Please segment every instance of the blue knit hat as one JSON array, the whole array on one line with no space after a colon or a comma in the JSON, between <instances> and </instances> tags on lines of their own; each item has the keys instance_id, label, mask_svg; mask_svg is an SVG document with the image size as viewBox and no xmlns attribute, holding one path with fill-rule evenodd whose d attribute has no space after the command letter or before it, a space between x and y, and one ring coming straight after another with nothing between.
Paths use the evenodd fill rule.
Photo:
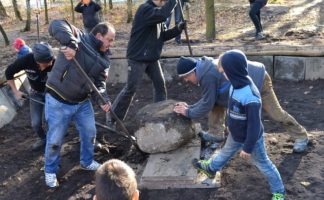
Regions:
<instances>
[{"instance_id":1,"label":"blue knit hat","mask_svg":"<svg viewBox=\"0 0 324 200\"><path fill-rule=\"evenodd\" d=\"M44 42L40 42L40 43L35 44L32 49L32 50L34 57L35 61L41 63L47 63L54 59L54 54L52 48L49 44Z\"/></svg>"},{"instance_id":2,"label":"blue knit hat","mask_svg":"<svg viewBox=\"0 0 324 200\"><path fill-rule=\"evenodd\" d=\"M180 77L186 76L187 75L194 71L196 68L197 60L195 58L189 57L185 57L181 56L177 64L177 72Z\"/></svg>"}]
</instances>

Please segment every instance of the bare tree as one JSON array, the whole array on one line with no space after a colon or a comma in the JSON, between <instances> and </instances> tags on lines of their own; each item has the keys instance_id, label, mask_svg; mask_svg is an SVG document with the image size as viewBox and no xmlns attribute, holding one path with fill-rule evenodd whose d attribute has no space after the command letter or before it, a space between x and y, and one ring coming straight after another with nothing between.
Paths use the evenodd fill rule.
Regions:
<instances>
[{"instance_id":1,"label":"bare tree","mask_svg":"<svg viewBox=\"0 0 324 200\"><path fill-rule=\"evenodd\" d=\"M20 21L24 21L23 20L21 16L20 12L18 8L17 0L12 0L13 8L14 6L14 11L16 18L20 20Z\"/></svg>"},{"instance_id":2,"label":"bare tree","mask_svg":"<svg viewBox=\"0 0 324 200\"><path fill-rule=\"evenodd\" d=\"M109 8L110 10L113 9L113 5L112 0L109 0Z\"/></svg>"},{"instance_id":3,"label":"bare tree","mask_svg":"<svg viewBox=\"0 0 324 200\"><path fill-rule=\"evenodd\" d=\"M132 13L132 0L127 0L127 23L130 23L131 22L133 18Z\"/></svg>"},{"instance_id":4,"label":"bare tree","mask_svg":"<svg viewBox=\"0 0 324 200\"><path fill-rule=\"evenodd\" d=\"M73 0L70 0L71 5L72 19L73 25L75 23L75 19L74 10Z\"/></svg>"},{"instance_id":5,"label":"bare tree","mask_svg":"<svg viewBox=\"0 0 324 200\"><path fill-rule=\"evenodd\" d=\"M107 0L104 0L104 13L107 14Z\"/></svg>"},{"instance_id":6,"label":"bare tree","mask_svg":"<svg viewBox=\"0 0 324 200\"><path fill-rule=\"evenodd\" d=\"M206 39L210 41L214 39L215 39L216 30L215 23L215 15L214 0L205 0L205 7L206 25Z\"/></svg>"},{"instance_id":7,"label":"bare tree","mask_svg":"<svg viewBox=\"0 0 324 200\"><path fill-rule=\"evenodd\" d=\"M31 27L31 9L30 0L26 0L26 4L27 10L26 9L27 13L27 17L26 24L24 30L25 31L30 31Z\"/></svg>"},{"instance_id":8,"label":"bare tree","mask_svg":"<svg viewBox=\"0 0 324 200\"><path fill-rule=\"evenodd\" d=\"M0 2L0 16L4 17L8 17L8 15L6 11L4 6L3 5L1 1Z\"/></svg>"},{"instance_id":9,"label":"bare tree","mask_svg":"<svg viewBox=\"0 0 324 200\"><path fill-rule=\"evenodd\" d=\"M47 1L48 0L44 0L44 4L45 14L45 24L49 24L48 12Z\"/></svg>"},{"instance_id":10,"label":"bare tree","mask_svg":"<svg viewBox=\"0 0 324 200\"><path fill-rule=\"evenodd\" d=\"M2 34L5 41L5 45L8 46L10 43L6 33L3 28L1 24L0 25L0 31Z\"/></svg>"}]
</instances>

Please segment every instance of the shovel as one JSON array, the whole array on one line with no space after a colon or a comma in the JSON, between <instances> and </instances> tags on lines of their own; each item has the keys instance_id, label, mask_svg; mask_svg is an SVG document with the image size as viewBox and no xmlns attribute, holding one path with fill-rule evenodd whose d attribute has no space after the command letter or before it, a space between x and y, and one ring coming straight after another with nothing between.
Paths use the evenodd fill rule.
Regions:
<instances>
[{"instance_id":1,"label":"shovel","mask_svg":"<svg viewBox=\"0 0 324 200\"><path fill-rule=\"evenodd\" d=\"M91 88L96 94L99 98L102 103L105 104L106 104L106 102L102 95L100 93L97 88L86 73L85 72L77 60L73 57L73 61L74 61L78 69L81 73L84 78L85 78L88 83L88 84ZM139 147L137 143L136 144L136 139L135 137L130 135L130 134L126 128L123 123L118 117L111 109L110 112L110 113L113 119L115 119L115 120L122 129L123 133L127 134L126 135L131 141L134 147L139 151L143 153L144 153Z\"/></svg>"}]
</instances>

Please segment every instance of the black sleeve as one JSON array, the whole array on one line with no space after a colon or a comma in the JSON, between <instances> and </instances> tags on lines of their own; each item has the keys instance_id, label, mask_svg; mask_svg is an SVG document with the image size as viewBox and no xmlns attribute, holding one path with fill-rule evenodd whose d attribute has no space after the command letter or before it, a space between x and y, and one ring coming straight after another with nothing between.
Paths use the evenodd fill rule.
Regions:
<instances>
[{"instance_id":1,"label":"black sleeve","mask_svg":"<svg viewBox=\"0 0 324 200\"><path fill-rule=\"evenodd\" d=\"M100 5L98 3L92 2L95 3L95 11L100 11L102 9Z\"/></svg>"},{"instance_id":2,"label":"black sleeve","mask_svg":"<svg viewBox=\"0 0 324 200\"><path fill-rule=\"evenodd\" d=\"M28 63L28 60L30 56L28 53L27 55L17 59L17 60L14 61L14 63L10 64L5 71L5 75L7 80L10 80L14 79L14 75L19 72L25 69L26 67L26 63Z\"/></svg>"},{"instance_id":3,"label":"black sleeve","mask_svg":"<svg viewBox=\"0 0 324 200\"><path fill-rule=\"evenodd\" d=\"M105 69L100 75L94 82L94 83L97 88L99 92L103 97L106 103L110 101L110 99L106 91L106 81L108 77L109 68ZM98 105L102 105L103 104L97 95L93 94L93 98L94 98Z\"/></svg>"},{"instance_id":4,"label":"black sleeve","mask_svg":"<svg viewBox=\"0 0 324 200\"><path fill-rule=\"evenodd\" d=\"M177 1L175 0L170 0L162 7L158 7L148 6L143 12L143 18L148 25L152 25L164 22L171 14L173 10L177 4Z\"/></svg>"},{"instance_id":5,"label":"black sleeve","mask_svg":"<svg viewBox=\"0 0 324 200\"><path fill-rule=\"evenodd\" d=\"M174 38L180 34L181 34L182 31L179 30L177 26L176 26L171 29L164 31L162 34L163 41L166 41L171 39Z\"/></svg>"},{"instance_id":6,"label":"black sleeve","mask_svg":"<svg viewBox=\"0 0 324 200\"><path fill-rule=\"evenodd\" d=\"M67 21L63 20L53 20L50 24L48 30L50 35L56 39L61 45L70 47L71 48L77 50L78 48L78 35L80 31L80 30L73 26L68 23Z\"/></svg>"},{"instance_id":7,"label":"black sleeve","mask_svg":"<svg viewBox=\"0 0 324 200\"><path fill-rule=\"evenodd\" d=\"M80 13L84 12L83 11L84 6L83 6L82 2L79 2L74 9L76 12Z\"/></svg>"},{"instance_id":8,"label":"black sleeve","mask_svg":"<svg viewBox=\"0 0 324 200\"><path fill-rule=\"evenodd\" d=\"M246 106L247 124L247 134L246 139L244 143L243 150L247 153L251 153L256 143L260 137L261 132L260 134L261 126L262 126L261 123L260 117L261 119L260 110L261 104L257 103L251 103Z\"/></svg>"}]
</instances>

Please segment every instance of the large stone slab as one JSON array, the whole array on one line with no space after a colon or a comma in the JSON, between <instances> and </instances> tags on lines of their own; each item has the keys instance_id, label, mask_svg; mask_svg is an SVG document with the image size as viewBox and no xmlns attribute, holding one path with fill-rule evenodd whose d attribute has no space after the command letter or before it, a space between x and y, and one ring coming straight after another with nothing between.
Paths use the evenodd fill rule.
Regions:
<instances>
[{"instance_id":1,"label":"large stone slab","mask_svg":"<svg viewBox=\"0 0 324 200\"><path fill-rule=\"evenodd\" d=\"M276 56L275 58L274 71L274 75L275 79L290 80L297 81L304 80L305 76L305 58L303 57L298 57L280 56Z\"/></svg>"},{"instance_id":2,"label":"large stone slab","mask_svg":"<svg viewBox=\"0 0 324 200\"><path fill-rule=\"evenodd\" d=\"M322 57L309 57L305 58L305 69L306 67L305 74L305 80L309 80L324 79L324 58Z\"/></svg>"},{"instance_id":3,"label":"large stone slab","mask_svg":"<svg viewBox=\"0 0 324 200\"><path fill-rule=\"evenodd\" d=\"M274 72L273 67L274 69L273 64L273 56L247 56L248 59L252 61L255 61L263 63L265 66L266 70L271 77L273 78L273 70Z\"/></svg>"},{"instance_id":4,"label":"large stone slab","mask_svg":"<svg viewBox=\"0 0 324 200\"><path fill-rule=\"evenodd\" d=\"M1 88L0 91L0 128L7 124L8 123L13 119L16 114L16 110L15 106L12 102L10 98L7 96L7 92L4 90L7 88Z\"/></svg>"},{"instance_id":5,"label":"large stone slab","mask_svg":"<svg viewBox=\"0 0 324 200\"><path fill-rule=\"evenodd\" d=\"M197 173L197 170L192 166L191 161L195 158L199 158L200 154L200 142L197 138L190 143L176 150L167 153L153 154L149 156L147 163L139 183L140 188L151 189L157 189L180 188L213 188L220 187L220 173L217 174L215 178L212 182L206 182L206 180L211 180L201 173Z\"/></svg>"},{"instance_id":6,"label":"large stone slab","mask_svg":"<svg viewBox=\"0 0 324 200\"><path fill-rule=\"evenodd\" d=\"M159 153L174 150L188 143L191 139L195 137L195 128L193 122L188 118L176 114L173 110L174 106L177 101L173 100L167 100L160 102L156 103L147 105L141 109L139 111L136 115L136 122L135 135L137 139L137 143L141 150L147 153Z\"/></svg>"}]
</instances>

